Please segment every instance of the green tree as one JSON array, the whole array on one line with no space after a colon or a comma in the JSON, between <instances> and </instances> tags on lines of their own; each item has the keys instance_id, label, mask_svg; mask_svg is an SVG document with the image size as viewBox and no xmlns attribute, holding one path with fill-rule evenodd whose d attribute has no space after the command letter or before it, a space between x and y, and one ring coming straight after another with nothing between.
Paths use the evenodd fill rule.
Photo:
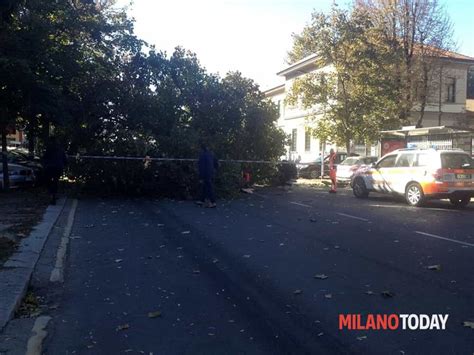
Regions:
<instances>
[{"instance_id":1,"label":"green tree","mask_svg":"<svg viewBox=\"0 0 474 355\"><path fill-rule=\"evenodd\" d=\"M366 11L377 28L380 36L388 46L391 52L395 54L392 66L392 74L388 79L392 79L394 89L393 93L398 99L398 116L403 123L416 118L416 126L422 127L427 101L431 95L435 95L440 90L438 77L443 72L443 63L442 58L446 56L446 51L452 50L455 46L453 39L453 30L452 23L447 13L438 0L355 0L356 9ZM420 106L418 117L413 117L413 109L416 103Z\"/></svg>"},{"instance_id":2,"label":"green tree","mask_svg":"<svg viewBox=\"0 0 474 355\"><path fill-rule=\"evenodd\" d=\"M392 90L391 81L386 79L390 72L385 64L390 61L391 54L380 39L367 13L360 11L347 11L333 7L330 14L316 13L312 14L312 21L303 31L301 35L295 35L293 49L289 55L290 61L295 61L308 54L307 48L317 56L316 63L320 69L295 79L288 100L291 105L301 104L304 108L314 110L313 118L315 122L315 136L324 141L332 141L345 146L350 153L351 140L369 142L377 138L381 128L393 126L396 122L394 115L396 103L391 94Z\"/></svg>"}]
</instances>

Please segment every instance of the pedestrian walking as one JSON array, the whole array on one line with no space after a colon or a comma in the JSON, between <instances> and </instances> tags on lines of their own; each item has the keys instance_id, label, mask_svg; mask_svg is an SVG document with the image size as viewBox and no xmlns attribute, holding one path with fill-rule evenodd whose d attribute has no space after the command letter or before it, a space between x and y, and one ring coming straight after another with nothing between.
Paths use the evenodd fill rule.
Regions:
<instances>
[{"instance_id":1,"label":"pedestrian walking","mask_svg":"<svg viewBox=\"0 0 474 355\"><path fill-rule=\"evenodd\" d=\"M214 183L215 174L218 168L218 161L215 156L208 148L205 144L202 144L198 162L199 177L201 186L201 197L199 201L196 202L200 205L204 205L209 208L215 208L216 206Z\"/></svg>"},{"instance_id":2,"label":"pedestrian walking","mask_svg":"<svg viewBox=\"0 0 474 355\"><path fill-rule=\"evenodd\" d=\"M329 164L329 174L331 181L331 188L328 193L336 193L337 191L336 167L337 168L335 164L336 156L334 149L330 149Z\"/></svg>"},{"instance_id":3,"label":"pedestrian walking","mask_svg":"<svg viewBox=\"0 0 474 355\"><path fill-rule=\"evenodd\" d=\"M62 174L67 163L67 158L63 148L61 146L55 136L49 138L46 147L42 160L46 182L47 189L51 197L51 204L55 205L56 204L58 189L59 180Z\"/></svg>"}]
</instances>

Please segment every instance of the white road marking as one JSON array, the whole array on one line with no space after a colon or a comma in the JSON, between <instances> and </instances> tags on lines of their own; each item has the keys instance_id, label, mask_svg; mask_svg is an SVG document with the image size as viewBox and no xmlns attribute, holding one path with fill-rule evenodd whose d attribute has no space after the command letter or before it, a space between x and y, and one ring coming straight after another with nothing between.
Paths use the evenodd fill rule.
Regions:
<instances>
[{"instance_id":1,"label":"white road marking","mask_svg":"<svg viewBox=\"0 0 474 355\"><path fill-rule=\"evenodd\" d=\"M72 204L71 209L68 216L66 226L63 233L63 237L61 238L61 242L58 248L55 266L51 273L50 278L50 282L64 282L64 262L67 249L67 246L69 242L69 237L71 232L78 201L74 200Z\"/></svg>"},{"instance_id":2,"label":"white road marking","mask_svg":"<svg viewBox=\"0 0 474 355\"><path fill-rule=\"evenodd\" d=\"M34 334L28 341L26 355L42 355L42 345L43 341L47 335L45 329L48 323L51 319L51 317L45 316L41 316L36 319L32 331Z\"/></svg>"},{"instance_id":3,"label":"white road marking","mask_svg":"<svg viewBox=\"0 0 474 355\"><path fill-rule=\"evenodd\" d=\"M413 210L414 208L415 207L400 205L368 205L371 207L391 208L400 208L409 209ZM426 210L427 211L437 211L456 212L461 212L458 210L449 209L437 208L436 208L425 207L417 209L420 211Z\"/></svg>"},{"instance_id":4,"label":"white road marking","mask_svg":"<svg viewBox=\"0 0 474 355\"><path fill-rule=\"evenodd\" d=\"M369 222L369 220L364 218L359 217L350 215L349 214L341 213L337 213L338 215L346 217L367 222Z\"/></svg>"},{"instance_id":5,"label":"white road marking","mask_svg":"<svg viewBox=\"0 0 474 355\"><path fill-rule=\"evenodd\" d=\"M375 207L392 208L406 208L407 206L391 205L369 205L369 207Z\"/></svg>"},{"instance_id":6,"label":"white road marking","mask_svg":"<svg viewBox=\"0 0 474 355\"><path fill-rule=\"evenodd\" d=\"M296 202L290 202L290 204L292 204L304 207L311 208L313 207L310 205L305 204Z\"/></svg>"},{"instance_id":7,"label":"white road marking","mask_svg":"<svg viewBox=\"0 0 474 355\"><path fill-rule=\"evenodd\" d=\"M444 237L432 234L419 231L415 231L416 234L418 234L434 238L444 240L450 241L456 243L463 245L474 247L474 244L460 241Z\"/></svg>"}]
</instances>

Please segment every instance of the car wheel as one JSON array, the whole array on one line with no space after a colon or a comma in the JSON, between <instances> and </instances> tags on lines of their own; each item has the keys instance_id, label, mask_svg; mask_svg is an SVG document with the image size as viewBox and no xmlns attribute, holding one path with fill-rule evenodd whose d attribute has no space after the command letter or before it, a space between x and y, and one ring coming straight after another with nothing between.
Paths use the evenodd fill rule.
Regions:
<instances>
[{"instance_id":1,"label":"car wheel","mask_svg":"<svg viewBox=\"0 0 474 355\"><path fill-rule=\"evenodd\" d=\"M358 198L366 198L369 196L369 192L366 187L365 183L362 178L356 178L358 179L354 180L353 187L353 194Z\"/></svg>"},{"instance_id":2,"label":"car wheel","mask_svg":"<svg viewBox=\"0 0 474 355\"><path fill-rule=\"evenodd\" d=\"M310 175L311 179L315 179L319 177L318 171L316 170L314 170L310 172Z\"/></svg>"},{"instance_id":3,"label":"car wheel","mask_svg":"<svg viewBox=\"0 0 474 355\"><path fill-rule=\"evenodd\" d=\"M410 206L420 206L423 204L424 200L424 195L423 191L421 187L418 183L411 183L407 186L405 194L405 198L407 202Z\"/></svg>"},{"instance_id":4,"label":"car wheel","mask_svg":"<svg viewBox=\"0 0 474 355\"><path fill-rule=\"evenodd\" d=\"M467 196L463 197L452 197L449 199L450 201L454 206L462 208L467 206L470 202L471 199L470 196Z\"/></svg>"}]
</instances>

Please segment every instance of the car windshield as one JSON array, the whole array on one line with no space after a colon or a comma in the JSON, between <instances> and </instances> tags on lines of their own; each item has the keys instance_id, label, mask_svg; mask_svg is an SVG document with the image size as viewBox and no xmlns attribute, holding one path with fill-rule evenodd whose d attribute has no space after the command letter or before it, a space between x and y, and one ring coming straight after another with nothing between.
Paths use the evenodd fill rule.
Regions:
<instances>
[{"instance_id":1,"label":"car windshield","mask_svg":"<svg viewBox=\"0 0 474 355\"><path fill-rule=\"evenodd\" d=\"M362 158L362 163L365 164L371 164L377 161L377 158L375 157L364 157L366 158Z\"/></svg>"},{"instance_id":2,"label":"car windshield","mask_svg":"<svg viewBox=\"0 0 474 355\"><path fill-rule=\"evenodd\" d=\"M460 169L465 168L463 169L469 168L469 169L473 168L473 164L472 159L468 154L458 153L442 153L441 156L442 168L447 169Z\"/></svg>"},{"instance_id":3,"label":"car windshield","mask_svg":"<svg viewBox=\"0 0 474 355\"><path fill-rule=\"evenodd\" d=\"M342 161L340 165L354 165L359 163L359 158L353 157L345 159L343 162Z\"/></svg>"}]
</instances>

